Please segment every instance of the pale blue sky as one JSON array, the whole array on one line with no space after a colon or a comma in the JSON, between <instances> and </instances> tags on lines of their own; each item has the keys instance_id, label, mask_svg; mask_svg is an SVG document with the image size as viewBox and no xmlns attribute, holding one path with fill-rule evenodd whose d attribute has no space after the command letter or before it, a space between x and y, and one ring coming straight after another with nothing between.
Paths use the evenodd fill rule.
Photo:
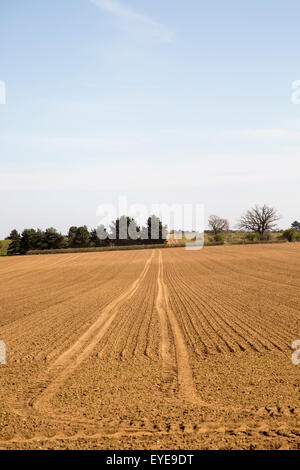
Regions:
<instances>
[{"instance_id":1,"label":"pale blue sky","mask_svg":"<svg viewBox=\"0 0 300 470\"><path fill-rule=\"evenodd\" d=\"M64 232L71 225L97 226L96 208L102 203L117 202L118 196L127 196L130 203L204 203L207 218L211 212L228 218L233 226L244 210L257 203L273 204L283 216L280 225L284 227L300 217L298 194L300 167L300 106L291 103L292 82L300 78L300 4L298 0L213 0L207 1L193 0L0 0L0 79L6 82L6 105L0 105L0 191L2 200L0 238L6 236L12 228L55 226Z\"/></svg>"}]
</instances>

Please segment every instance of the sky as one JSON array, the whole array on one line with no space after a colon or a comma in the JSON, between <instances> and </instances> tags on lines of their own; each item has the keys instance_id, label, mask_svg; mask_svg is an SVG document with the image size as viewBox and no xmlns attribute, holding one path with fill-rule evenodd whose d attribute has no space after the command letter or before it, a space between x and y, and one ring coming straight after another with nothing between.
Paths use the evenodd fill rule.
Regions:
<instances>
[{"instance_id":1,"label":"sky","mask_svg":"<svg viewBox=\"0 0 300 470\"><path fill-rule=\"evenodd\" d=\"M152 204L204 204L206 221L210 213L228 218L233 229L243 212L256 204L273 205L282 217L278 225L284 228L300 217L298 193L300 169L300 95L300 53L300 0L209 0L46 0L0 0L0 81L5 84L5 104L0 104L0 182L1 212L0 239L8 235L11 229L56 227L65 234L71 225L87 225L90 229L98 224L97 208L102 204L117 204L120 197L127 198L129 204L145 204L150 209Z\"/></svg>"}]
</instances>

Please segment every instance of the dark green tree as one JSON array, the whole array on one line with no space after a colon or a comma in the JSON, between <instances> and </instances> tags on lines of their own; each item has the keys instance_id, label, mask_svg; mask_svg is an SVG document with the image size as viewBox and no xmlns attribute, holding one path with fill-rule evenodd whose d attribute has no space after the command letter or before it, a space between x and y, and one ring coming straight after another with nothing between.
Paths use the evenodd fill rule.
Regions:
<instances>
[{"instance_id":1,"label":"dark green tree","mask_svg":"<svg viewBox=\"0 0 300 470\"><path fill-rule=\"evenodd\" d=\"M52 227L50 227L45 230L43 238L43 244L45 249L58 249L63 247L64 243L64 236L59 233L58 233L56 229Z\"/></svg>"},{"instance_id":2,"label":"dark green tree","mask_svg":"<svg viewBox=\"0 0 300 470\"><path fill-rule=\"evenodd\" d=\"M6 239L6 240L10 240L10 243L7 251L7 255L11 255L10 256L19 254L20 252L21 235L19 234L17 230L13 229L10 234Z\"/></svg>"},{"instance_id":3,"label":"dark green tree","mask_svg":"<svg viewBox=\"0 0 300 470\"><path fill-rule=\"evenodd\" d=\"M96 229L94 229L90 231L90 246L95 247L99 247L101 241L98 236L97 233Z\"/></svg>"},{"instance_id":4,"label":"dark green tree","mask_svg":"<svg viewBox=\"0 0 300 470\"><path fill-rule=\"evenodd\" d=\"M294 228L290 228L284 231L282 236L290 242L295 242L299 236L297 230Z\"/></svg>"},{"instance_id":5,"label":"dark green tree","mask_svg":"<svg viewBox=\"0 0 300 470\"><path fill-rule=\"evenodd\" d=\"M163 226L162 222L158 216L152 215L149 219L148 217L146 230L144 230L144 232L148 241L148 243L153 244L163 244L165 241L167 237L167 233L166 226Z\"/></svg>"},{"instance_id":6,"label":"dark green tree","mask_svg":"<svg viewBox=\"0 0 300 470\"><path fill-rule=\"evenodd\" d=\"M33 250L39 248L41 248L42 240L42 232L31 228L32 229L27 229L23 230L21 237L20 246L20 253L22 254L26 254L28 250Z\"/></svg>"},{"instance_id":7,"label":"dark green tree","mask_svg":"<svg viewBox=\"0 0 300 470\"><path fill-rule=\"evenodd\" d=\"M100 241L100 245L98 246L107 246L111 243L108 232L107 233L106 227L102 224L101 224L97 227L96 232L97 237Z\"/></svg>"},{"instance_id":8,"label":"dark green tree","mask_svg":"<svg viewBox=\"0 0 300 470\"><path fill-rule=\"evenodd\" d=\"M107 232L104 226L102 226L103 228L102 230L100 225L97 229L93 229L90 233L90 246L95 247L99 247L108 246L110 243ZM106 236L104 239L104 234L106 234Z\"/></svg>"},{"instance_id":9,"label":"dark green tree","mask_svg":"<svg viewBox=\"0 0 300 470\"><path fill-rule=\"evenodd\" d=\"M4 239L7 240L12 240L19 236L20 236L17 230L15 229L14 229L9 233L11 234Z\"/></svg>"},{"instance_id":10,"label":"dark green tree","mask_svg":"<svg viewBox=\"0 0 300 470\"><path fill-rule=\"evenodd\" d=\"M45 244L44 237L45 233L39 229L38 228L35 232L35 233L32 238L32 247L29 249L36 250L41 250L45 249Z\"/></svg>"},{"instance_id":11,"label":"dark green tree","mask_svg":"<svg viewBox=\"0 0 300 470\"><path fill-rule=\"evenodd\" d=\"M69 246L73 247L74 246L74 242L78 228L77 226L74 226L70 227L68 234L69 244Z\"/></svg>"},{"instance_id":12,"label":"dark green tree","mask_svg":"<svg viewBox=\"0 0 300 470\"><path fill-rule=\"evenodd\" d=\"M112 222L110 228L110 232L109 237L113 244L118 245L130 245L139 243L140 233L140 229L133 218L124 215Z\"/></svg>"},{"instance_id":13,"label":"dark green tree","mask_svg":"<svg viewBox=\"0 0 300 470\"><path fill-rule=\"evenodd\" d=\"M291 227L297 230L297 232L300 232L300 222L296 221L294 221L291 225Z\"/></svg>"},{"instance_id":14,"label":"dark green tree","mask_svg":"<svg viewBox=\"0 0 300 470\"><path fill-rule=\"evenodd\" d=\"M90 242L90 234L87 228L87 226L80 226L82 227L78 227L74 238L72 244L73 247L88 247Z\"/></svg>"}]
</instances>

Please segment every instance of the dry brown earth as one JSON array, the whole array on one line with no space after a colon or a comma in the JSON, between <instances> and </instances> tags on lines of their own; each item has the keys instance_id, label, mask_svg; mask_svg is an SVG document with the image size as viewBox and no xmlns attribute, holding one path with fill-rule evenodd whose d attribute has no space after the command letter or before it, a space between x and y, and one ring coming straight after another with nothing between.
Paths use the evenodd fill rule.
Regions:
<instances>
[{"instance_id":1,"label":"dry brown earth","mask_svg":"<svg viewBox=\"0 0 300 470\"><path fill-rule=\"evenodd\" d=\"M0 365L0 449L300 449L300 367L292 363L292 342L300 337L300 244L271 245L208 247L198 251L187 251L182 248L154 250L52 255L0 259L0 339L5 341L7 348L7 365Z\"/></svg>"}]
</instances>

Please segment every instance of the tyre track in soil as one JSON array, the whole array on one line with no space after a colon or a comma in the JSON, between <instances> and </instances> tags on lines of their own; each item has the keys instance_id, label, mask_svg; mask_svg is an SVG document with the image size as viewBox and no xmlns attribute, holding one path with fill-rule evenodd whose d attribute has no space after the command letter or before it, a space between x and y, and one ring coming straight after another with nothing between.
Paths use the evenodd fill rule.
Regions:
<instances>
[{"instance_id":1,"label":"tyre track in soil","mask_svg":"<svg viewBox=\"0 0 300 470\"><path fill-rule=\"evenodd\" d=\"M161 253L159 252L157 287L157 294L155 303L155 307L159 317L161 334L160 349L160 353L162 361L162 380L165 391L177 390L177 368L176 359L172 353L172 342L170 336L170 326L166 309L166 304L164 288L162 280L163 278L163 268L162 264Z\"/></svg>"},{"instance_id":2,"label":"tyre track in soil","mask_svg":"<svg viewBox=\"0 0 300 470\"><path fill-rule=\"evenodd\" d=\"M217 310L213 306L216 302L202 292L200 297L193 289L178 276L172 273L172 278L169 282L173 282L175 278L184 288L181 292L180 303L184 299L189 308L185 310L187 319L193 311L194 320L198 318L195 312L199 312L205 321L206 325L206 334L210 329L219 339L219 343L217 340L215 343L216 350L220 350L224 353L227 353L221 346L223 342L227 348L227 352L238 353L250 348L258 352L264 349L268 349L264 342L256 337L249 336L249 331L247 336L243 330L246 330L245 327L241 327L226 310L226 317L220 313L224 310L223 306ZM191 339L191 345L194 349L198 355L197 347L195 350L195 345ZM199 331L199 324L198 327L194 326L193 331ZM183 294L185 289L190 294ZM238 329L234 328L234 323ZM202 309L198 309L202 306Z\"/></svg>"},{"instance_id":3,"label":"tyre track in soil","mask_svg":"<svg viewBox=\"0 0 300 470\"><path fill-rule=\"evenodd\" d=\"M38 397L32 398L25 406L25 410L29 406L41 413L51 412L51 399L77 367L90 355L94 348L101 339L118 313L118 306L123 302L131 298L137 290L140 284L146 275L153 257L153 252L152 252L145 265L140 275L128 289L103 309L100 315L97 319L81 337L66 351L61 354L49 368L47 372L48 377L39 382L34 392L40 393Z\"/></svg>"},{"instance_id":4,"label":"tyre track in soil","mask_svg":"<svg viewBox=\"0 0 300 470\"><path fill-rule=\"evenodd\" d=\"M170 340L168 330L168 322L170 324L175 344L177 371L179 390L180 395L188 402L202 406L208 406L197 394L189 359L189 357L185 342L181 329L173 312L170 307L168 289L164 281L163 274L163 263L161 250L159 250L159 266L157 282L158 282L158 291L156 304L161 324L161 352L163 363L163 373L167 374L170 369L173 369L173 366L170 354Z\"/></svg>"},{"instance_id":5,"label":"tyre track in soil","mask_svg":"<svg viewBox=\"0 0 300 470\"><path fill-rule=\"evenodd\" d=\"M126 359L137 359L144 356L154 360L158 359L159 340L155 341L153 337L155 329L153 324L153 319L158 318L154 303L155 304L157 285L157 269L156 262L158 259L155 252L155 263L151 263L147 276L143 280L139 287L139 295L135 297L134 302L124 302L120 308L118 318L113 323L99 344L97 350L97 356L109 360L118 358L122 361Z\"/></svg>"},{"instance_id":6,"label":"tyre track in soil","mask_svg":"<svg viewBox=\"0 0 300 470\"><path fill-rule=\"evenodd\" d=\"M238 424L230 425L224 425L210 422L204 425L178 423L170 427L167 423L160 429L146 429L124 428L114 432L99 432L95 431L87 432L78 431L71 435L66 435L60 432L51 436L37 435L28 438L16 437L9 439L1 439L0 443L2 450L4 445L13 444L34 443L39 444L65 442L86 441L102 439L114 439L151 437L160 438L170 436L170 434L179 435L211 436L211 434L234 436L238 437L245 436L257 438L263 436L269 438L280 437L289 439L289 443L298 441L299 431L295 427L291 429L285 424L277 426L268 422L261 422L255 426Z\"/></svg>"},{"instance_id":7,"label":"tyre track in soil","mask_svg":"<svg viewBox=\"0 0 300 470\"><path fill-rule=\"evenodd\" d=\"M156 274L156 268L153 262L148 271L147 276L139 286L139 296L136 296L134 302L130 303L125 301L120 308L117 320L113 322L111 326L99 344L98 351L98 357L106 358L107 361L117 357L121 360L136 358L141 354L150 357L147 353L147 349L149 341L147 336L150 328L150 322L152 317L157 275Z\"/></svg>"},{"instance_id":8,"label":"tyre track in soil","mask_svg":"<svg viewBox=\"0 0 300 470\"><path fill-rule=\"evenodd\" d=\"M86 297L99 290L99 285L96 286L97 279L101 279L101 276L96 276L92 270L92 276L89 278L93 280L93 286L87 289L86 285L84 290L79 286L73 289L73 298L67 298L66 302L59 302L55 305L51 305L39 313L35 313L13 322L0 329L0 336L4 338L9 345L10 350L14 350L15 362L35 362L39 360L46 360L50 363L72 344L78 337L86 331L99 315L99 306L93 305L90 311L83 314L80 308L80 302ZM109 277L101 282L101 288L111 282L117 273L121 273L125 268L125 264L121 267L117 262L113 264ZM110 295L102 296L100 310L104 309L118 293L115 291L114 296ZM18 350L18 346L21 342L25 343L28 337L32 338L31 342L29 341L26 349L20 356ZM41 333L47 337L47 347L39 348ZM75 291L77 291L77 300L76 304L74 303L75 295ZM33 349L32 344L33 339L35 345ZM66 318L63 323L62 318Z\"/></svg>"},{"instance_id":9,"label":"tyre track in soil","mask_svg":"<svg viewBox=\"0 0 300 470\"><path fill-rule=\"evenodd\" d=\"M175 271L170 270L170 266L169 265L168 281L172 289L173 293L177 293L176 286L185 286L180 291L179 305L175 298L171 299L178 305L178 312L180 312L183 307L186 314L180 316L182 323L183 323L184 333L187 338L190 345L198 355L197 347L195 343L195 334L191 337L188 331L196 333L197 339L205 339L206 335L213 343L216 351L225 353L228 352L238 352L243 350L243 346L239 340L233 339L232 334L236 332L230 328L229 331L220 326L220 325L214 314L212 316L210 311L206 314L199 311L199 302L195 303L190 295L191 291L189 286L183 282L182 277L179 277ZM213 352L210 347L206 339L206 348L204 352L205 356ZM198 316L196 312L201 313L202 321L200 325Z\"/></svg>"},{"instance_id":10,"label":"tyre track in soil","mask_svg":"<svg viewBox=\"0 0 300 470\"><path fill-rule=\"evenodd\" d=\"M163 363L163 374L167 374L170 363L170 357L169 353L171 342L168 331L168 322L170 324L174 340L176 353L177 371L180 395L191 403L199 405L203 407L217 409L220 411L225 410L238 412L242 411L252 412L252 408L243 408L240 406L221 406L214 403L207 402L199 397L193 378L192 369L189 360L189 355L186 342L183 331L170 305L168 288L164 280L162 255L160 249L159 254L158 291L156 302L156 307L159 315L161 326L161 352ZM172 286L172 287L176 293L176 286ZM178 291L178 283L177 288Z\"/></svg>"},{"instance_id":11,"label":"tyre track in soil","mask_svg":"<svg viewBox=\"0 0 300 470\"><path fill-rule=\"evenodd\" d=\"M161 325L161 353L164 363L164 369L167 374L169 372L167 367L170 362L178 373L179 389L181 395L185 398L188 393L188 401L208 407L216 406L203 402L197 394L192 375L192 371L189 362L188 353L182 331L170 306L168 288L164 281L164 272L161 250L159 252L158 277L157 281L158 291L155 305L158 312ZM37 442L42 441L56 442L62 440L70 441L109 438L118 438L126 436L134 436L169 435L170 433L166 431L155 431L150 428L138 429L121 426L118 431L114 433L103 432L79 432L71 436L60 432L51 436L42 436L36 435L29 438L14 438L5 440L1 439L1 444L29 442ZM276 428L268 423L260 423L259 427L235 425L231 426L217 424L207 423L207 425L194 425L193 430L194 434L228 433L245 434L243 433L265 434L265 432L281 435ZM109 312L115 308L119 307L119 303L124 302L132 297L144 279L148 271L147 264L151 262L153 256L153 252L139 277L129 289L124 293L125 299L121 296L116 299L117 305L109 304L102 312L111 307ZM180 425L178 430L172 427L172 431L182 434L182 432L190 434L189 424L185 426ZM168 357L168 352L175 342L177 365L173 358ZM190 379L180 376L180 364L183 369L190 370ZM285 431L291 437L295 437L294 433L287 429ZM107 334L111 321L101 335ZM49 401L57 389L52 392L49 398ZM82 337L82 335L79 339L70 349L74 347ZM113 314L114 319L117 315L118 311ZM72 361L73 353L68 360ZM66 376L72 373L73 367ZM193 387L195 394L190 393ZM79 360L75 367L83 361ZM63 379L58 387L59 388L65 379ZM185 354L181 355L183 350L185 350ZM56 362L65 354L64 352ZM46 406L50 402L46 400ZM49 390L51 384L46 388ZM218 406L218 409L225 409ZM170 327L172 332L170 337ZM81 356L80 352L77 360ZM96 335L101 332L95 332ZM78 347L76 352L80 351ZM103 327L107 326L102 323ZM81 360L84 360L88 355Z\"/></svg>"},{"instance_id":12,"label":"tyre track in soil","mask_svg":"<svg viewBox=\"0 0 300 470\"><path fill-rule=\"evenodd\" d=\"M101 278L94 275L88 279L93 280L93 287L82 289L78 286L76 295L75 290L72 297L68 297L65 301L61 301L42 310L40 312L34 313L20 320L17 320L0 329L2 336L9 332L9 337L10 347L15 349L21 340L27 337L36 330L40 336L40 328L43 327L43 331L47 331L49 345L55 344L55 348L43 350L35 353L35 360L42 358L46 356L48 361L54 359L59 350L63 350L64 344L69 342L70 337L79 329L84 332L82 321L82 315L79 311L73 312L72 317L68 315L69 311L73 308L75 296L77 305L87 294L91 295L99 290L99 286L94 283ZM112 281L116 274L122 272L125 268L125 266L118 268L117 263L113 267L110 274L102 283L102 287ZM62 327L61 320L65 314L69 317L68 322L67 335L63 341L60 334ZM87 329L98 309L98 307L91 312L90 318L85 318L87 325L84 329ZM109 296L106 301L103 297L103 306L100 308L105 308L111 301ZM64 307L63 311L60 307Z\"/></svg>"},{"instance_id":13,"label":"tyre track in soil","mask_svg":"<svg viewBox=\"0 0 300 470\"><path fill-rule=\"evenodd\" d=\"M73 431L69 430L67 434L60 431L52 433L51 430L48 435L42 434L38 432L31 436L14 435L12 438L0 438L0 445L2 450L6 445L30 443L34 443L38 444L79 441L86 441L102 439L113 439L151 437L157 438L170 436L170 434L177 435L192 435L197 436L201 435L209 437L213 434L233 436L249 436L256 438L264 436L268 438L280 437L281 438L288 438L290 443L298 441L300 431L297 425L290 426L284 422L276 424L276 423L264 420L256 424L252 423L219 423L211 421L204 424L194 419L192 422L183 420L176 423L165 423L158 428L154 424L145 428L136 426L122 425L115 431L111 431L95 429L86 429L82 431ZM292 409L287 409L282 410L284 416L292 413ZM251 415L257 414L252 409ZM298 415L300 414L300 410L298 410Z\"/></svg>"}]
</instances>

